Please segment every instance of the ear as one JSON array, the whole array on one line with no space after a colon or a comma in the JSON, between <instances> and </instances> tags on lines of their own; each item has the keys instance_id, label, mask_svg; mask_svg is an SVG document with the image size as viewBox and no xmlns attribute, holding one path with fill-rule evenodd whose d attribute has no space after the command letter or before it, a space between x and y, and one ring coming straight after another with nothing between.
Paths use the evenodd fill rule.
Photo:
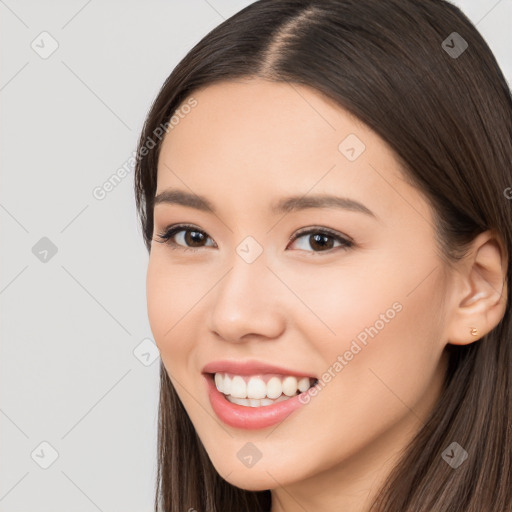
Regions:
<instances>
[{"instance_id":1,"label":"ear","mask_svg":"<svg viewBox=\"0 0 512 512\"><path fill-rule=\"evenodd\" d=\"M480 234L474 239L466 256L460 261L455 264L456 269L453 275L451 300L446 303L450 309L446 318L446 339L448 343L459 345L465 345L473 342L481 338L493 329L502 319L506 310L507 292L506 272L508 267L508 258L503 242L491 229Z\"/></svg>"}]
</instances>

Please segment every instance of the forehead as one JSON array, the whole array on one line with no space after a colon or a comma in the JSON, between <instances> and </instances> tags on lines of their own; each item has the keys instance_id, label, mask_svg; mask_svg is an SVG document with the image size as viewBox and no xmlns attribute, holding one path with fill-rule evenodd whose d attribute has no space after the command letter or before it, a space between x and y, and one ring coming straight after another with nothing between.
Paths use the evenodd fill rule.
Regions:
<instances>
[{"instance_id":1,"label":"forehead","mask_svg":"<svg viewBox=\"0 0 512 512\"><path fill-rule=\"evenodd\" d=\"M408 197L413 201L421 200L419 193L406 183L394 153L384 140L350 113L317 91L302 85L253 79L242 81L216 83L194 92L192 96L198 104L192 109L186 109L178 116L179 120L164 138L160 154L158 169L157 194L168 187L190 188L194 192L205 196L238 193L241 202L264 196L267 204L270 197L294 194L337 192L365 202L374 212L400 213L399 196Z\"/></svg>"}]
</instances>

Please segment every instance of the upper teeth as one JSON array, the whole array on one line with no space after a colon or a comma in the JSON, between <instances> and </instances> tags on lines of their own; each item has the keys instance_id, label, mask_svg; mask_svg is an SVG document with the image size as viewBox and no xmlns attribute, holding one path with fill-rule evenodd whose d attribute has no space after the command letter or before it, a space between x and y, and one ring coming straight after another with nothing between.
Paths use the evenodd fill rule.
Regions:
<instances>
[{"instance_id":1,"label":"upper teeth","mask_svg":"<svg viewBox=\"0 0 512 512\"><path fill-rule=\"evenodd\" d=\"M295 395L298 391L303 392L309 389L315 379L310 379L309 377L297 378L293 376L279 376L275 375L271 376L267 375L262 377L258 376L242 376L225 373L215 373L214 379L217 389L224 394L237 398L244 398L261 399L266 398L275 399L279 397L283 394L290 397Z\"/></svg>"}]
</instances>

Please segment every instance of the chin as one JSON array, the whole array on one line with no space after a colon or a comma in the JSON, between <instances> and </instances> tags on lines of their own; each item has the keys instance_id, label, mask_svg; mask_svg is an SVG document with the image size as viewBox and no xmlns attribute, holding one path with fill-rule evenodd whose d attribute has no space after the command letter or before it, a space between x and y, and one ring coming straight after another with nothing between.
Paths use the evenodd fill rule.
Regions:
<instances>
[{"instance_id":1,"label":"chin","mask_svg":"<svg viewBox=\"0 0 512 512\"><path fill-rule=\"evenodd\" d=\"M248 491L261 491L268 490L276 486L276 481L265 472L257 474L251 471L246 472L243 476L239 475L234 475L234 472L224 479L230 484L238 488Z\"/></svg>"}]
</instances>

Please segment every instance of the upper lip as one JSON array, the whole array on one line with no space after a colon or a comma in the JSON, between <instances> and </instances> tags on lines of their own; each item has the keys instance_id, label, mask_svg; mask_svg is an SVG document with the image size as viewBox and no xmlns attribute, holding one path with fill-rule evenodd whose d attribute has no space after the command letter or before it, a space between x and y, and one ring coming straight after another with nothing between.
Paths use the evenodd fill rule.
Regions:
<instances>
[{"instance_id":1,"label":"upper lip","mask_svg":"<svg viewBox=\"0 0 512 512\"><path fill-rule=\"evenodd\" d=\"M225 372L237 375L252 375L270 373L302 377L314 377L311 373L307 373L255 360L236 361L230 360L222 360L220 361L214 361L205 365L202 370L203 373L210 373Z\"/></svg>"}]
</instances>

